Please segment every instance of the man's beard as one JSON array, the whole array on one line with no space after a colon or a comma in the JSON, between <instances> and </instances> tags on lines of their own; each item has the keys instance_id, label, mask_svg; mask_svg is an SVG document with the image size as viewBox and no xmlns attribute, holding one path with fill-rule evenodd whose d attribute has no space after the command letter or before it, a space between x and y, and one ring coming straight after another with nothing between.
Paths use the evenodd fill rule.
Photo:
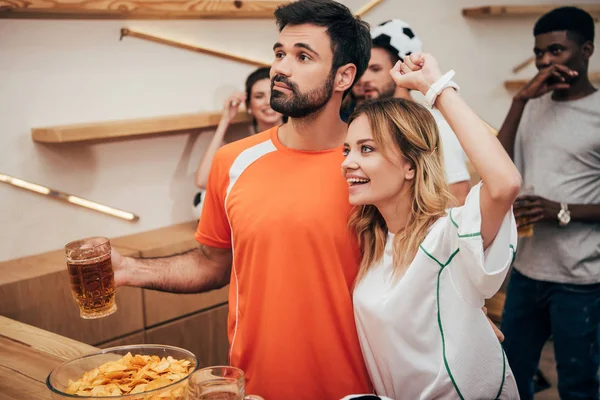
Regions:
<instances>
[{"instance_id":1,"label":"man's beard","mask_svg":"<svg viewBox=\"0 0 600 400\"><path fill-rule=\"evenodd\" d=\"M275 76L271 82L271 92L270 105L273 110L292 118L304 118L322 109L332 97L335 73L331 72L324 85L307 93L301 93L297 85L289 80L285 77L280 75ZM275 82L280 82L285 84L291 90L290 94L284 93L273 88Z\"/></svg>"},{"instance_id":2,"label":"man's beard","mask_svg":"<svg viewBox=\"0 0 600 400\"><path fill-rule=\"evenodd\" d=\"M375 91L378 95L376 97L370 96L368 97L372 99L378 98L376 99L382 99L393 98L395 93L396 87L396 85L394 81L392 81L387 84L384 85L380 90L376 88L375 87ZM373 89L372 87L371 90Z\"/></svg>"},{"instance_id":3,"label":"man's beard","mask_svg":"<svg viewBox=\"0 0 600 400\"><path fill-rule=\"evenodd\" d=\"M390 82L382 88L382 90L380 94L380 98L385 99L389 98L393 98L396 90L396 84L393 80Z\"/></svg>"}]
</instances>

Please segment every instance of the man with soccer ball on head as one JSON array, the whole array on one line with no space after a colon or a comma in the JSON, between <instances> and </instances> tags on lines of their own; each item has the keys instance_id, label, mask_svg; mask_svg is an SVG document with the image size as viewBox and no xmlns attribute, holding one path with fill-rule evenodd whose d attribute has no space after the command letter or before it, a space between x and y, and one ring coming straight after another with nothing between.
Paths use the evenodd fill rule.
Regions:
<instances>
[{"instance_id":1,"label":"man with soccer ball on head","mask_svg":"<svg viewBox=\"0 0 600 400\"><path fill-rule=\"evenodd\" d=\"M410 90L397 86L389 72L396 63L413 53L418 53L422 51L422 42L407 23L397 18L383 23L371 29L372 42L371 57L368 67L359 83L365 99L402 98L412 100ZM447 181L450 186L450 190L459 205L463 204L470 187L470 175L466 165L464 152L453 131L437 109L430 109L438 125L443 146L444 158L444 165Z\"/></svg>"}]
</instances>

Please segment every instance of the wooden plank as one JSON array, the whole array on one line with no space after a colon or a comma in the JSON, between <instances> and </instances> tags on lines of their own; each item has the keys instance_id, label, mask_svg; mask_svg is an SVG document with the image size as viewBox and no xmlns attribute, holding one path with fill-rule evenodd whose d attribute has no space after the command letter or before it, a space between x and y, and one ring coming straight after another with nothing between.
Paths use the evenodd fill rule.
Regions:
<instances>
[{"instance_id":1,"label":"wooden plank","mask_svg":"<svg viewBox=\"0 0 600 400\"><path fill-rule=\"evenodd\" d=\"M62 249L39 254L6 261L0 262L0 286L24 280L36 278L61 271L66 271L66 260L64 251ZM123 255L130 256L139 256L139 252L128 248L121 248L115 245L115 249Z\"/></svg>"},{"instance_id":2,"label":"wooden plank","mask_svg":"<svg viewBox=\"0 0 600 400\"><path fill-rule=\"evenodd\" d=\"M551 387L545 390L535 393L535 400L561 400L558 391L558 377L555 358L554 347L554 343L550 340L546 342L543 348L539 364L539 369L543 375L551 385Z\"/></svg>"},{"instance_id":3,"label":"wooden plank","mask_svg":"<svg viewBox=\"0 0 600 400\"><path fill-rule=\"evenodd\" d=\"M273 18L274 11L282 3L287 3L291 1L279 0L266 1L262 0L238 0L234 1L212 0L192 0L188 2L156 0L135 0L126 2L114 0L0 0L0 18L43 19L266 19Z\"/></svg>"},{"instance_id":4,"label":"wooden plank","mask_svg":"<svg viewBox=\"0 0 600 400\"><path fill-rule=\"evenodd\" d=\"M66 262L64 250L57 250L16 259L0 262L0 286L49 274L55 273L61 270L66 270Z\"/></svg>"},{"instance_id":5,"label":"wooden plank","mask_svg":"<svg viewBox=\"0 0 600 400\"><path fill-rule=\"evenodd\" d=\"M198 223L196 220L143 232L111 239L111 244L119 248L125 248L139 253L141 257L161 257L185 251L194 248L198 246L198 242L195 241L194 236Z\"/></svg>"},{"instance_id":6,"label":"wooden plank","mask_svg":"<svg viewBox=\"0 0 600 400\"><path fill-rule=\"evenodd\" d=\"M47 331L36 327L1 316L0 317L0 337L31 348L65 361L91 353L97 350L96 348L88 345Z\"/></svg>"},{"instance_id":7,"label":"wooden plank","mask_svg":"<svg viewBox=\"0 0 600 400\"><path fill-rule=\"evenodd\" d=\"M384 0L370 0L370 1L361 7L355 14L356 16L361 17L365 14L367 13L373 8L383 1Z\"/></svg>"},{"instance_id":8,"label":"wooden plank","mask_svg":"<svg viewBox=\"0 0 600 400\"><path fill-rule=\"evenodd\" d=\"M46 387L45 383L38 381L21 374L17 371L1 366L0 367L0 400L29 400L33 399L38 400L51 400L51 393Z\"/></svg>"},{"instance_id":9,"label":"wooden plank","mask_svg":"<svg viewBox=\"0 0 600 400\"><path fill-rule=\"evenodd\" d=\"M130 30L126 28L121 28L121 39L124 37L129 36L169 46L218 57L259 67L270 67L271 63L233 54L204 46L192 45L143 33Z\"/></svg>"},{"instance_id":10,"label":"wooden plank","mask_svg":"<svg viewBox=\"0 0 600 400\"><path fill-rule=\"evenodd\" d=\"M501 322L504 304L506 298L506 294L503 292L497 292L494 296L489 299L485 300L485 305L488 311L488 317L493 321L498 324Z\"/></svg>"},{"instance_id":11,"label":"wooden plank","mask_svg":"<svg viewBox=\"0 0 600 400\"><path fill-rule=\"evenodd\" d=\"M192 313L226 303L228 299L228 286L222 289L200 294L174 294L145 289L143 294L145 315L145 327L149 327ZM191 221L124 237L112 239L111 243L123 248L128 248L139 252L142 257L163 257L183 252L197 247L199 245L194 238L198 221Z\"/></svg>"},{"instance_id":12,"label":"wooden plank","mask_svg":"<svg viewBox=\"0 0 600 400\"><path fill-rule=\"evenodd\" d=\"M516 74L517 73L521 71L523 69L527 67L527 66L535 61L535 56L532 56L525 60L520 63L514 67L513 66L512 72Z\"/></svg>"},{"instance_id":13,"label":"wooden plank","mask_svg":"<svg viewBox=\"0 0 600 400\"><path fill-rule=\"evenodd\" d=\"M65 360L61 359L50 354L45 353L31 347L25 346L20 343L16 342L0 337L0 366L10 369L40 382L44 382L50 372Z\"/></svg>"},{"instance_id":14,"label":"wooden plank","mask_svg":"<svg viewBox=\"0 0 600 400\"><path fill-rule=\"evenodd\" d=\"M508 90L518 90L525 86L532 78L528 79L526 79L508 80L504 82L504 87ZM589 72L589 77L590 81L595 82L600 82L600 72Z\"/></svg>"},{"instance_id":15,"label":"wooden plank","mask_svg":"<svg viewBox=\"0 0 600 400\"><path fill-rule=\"evenodd\" d=\"M228 300L229 286L220 289L198 294L177 294L167 293L145 289L143 298L145 313L145 325L147 328L189 314L219 305L227 304Z\"/></svg>"},{"instance_id":16,"label":"wooden plank","mask_svg":"<svg viewBox=\"0 0 600 400\"><path fill-rule=\"evenodd\" d=\"M475 7L462 9L462 16L474 18L499 17L510 16L540 16L552 10L561 6L561 4L542 4L538 5L495 5ZM594 16L600 15L600 4L577 4L576 6L585 10Z\"/></svg>"},{"instance_id":17,"label":"wooden plank","mask_svg":"<svg viewBox=\"0 0 600 400\"><path fill-rule=\"evenodd\" d=\"M193 130L215 127L220 122L221 112L208 112L206 113L175 115L149 118L115 121L88 123L48 127L32 128L32 139L37 142L46 143L65 143L89 141L97 141L136 138L141 136L165 134L175 134ZM251 117L245 113L238 113L232 122L234 124L251 122Z\"/></svg>"},{"instance_id":18,"label":"wooden plank","mask_svg":"<svg viewBox=\"0 0 600 400\"><path fill-rule=\"evenodd\" d=\"M24 400L35 399L50 399L50 393L45 386L45 379L54 368L63 362L95 351L95 348L61 337L31 326L14 321L4 317L0 317L0 399Z\"/></svg>"},{"instance_id":19,"label":"wooden plank","mask_svg":"<svg viewBox=\"0 0 600 400\"><path fill-rule=\"evenodd\" d=\"M466 164L470 175L470 183L471 187L475 185L480 182L481 178L480 176L475 169L473 165L469 160Z\"/></svg>"},{"instance_id":20,"label":"wooden plank","mask_svg":"<svg viewBox=\"0 0 600 400\"><path fill-rule=\"evenodd\" d=\"M103 342L138 331L142 330L144 326L142 292L141 288L123 287L117 289L116 299L118 310L113 314L104 318L89 320L82 319L79 315L79 309L74 300L71 293L67 269L61 271L30 279L17 281L10 284L0 285L0 314L8 317L84 343L93 344Z\"/></svg>"},{"instance_id":21,"label":"wooden plank","mask_svg":"<svg viewBox=\"0 0 600 400\"><path fill-rule=\"evenodd\" d=\"M217 308L190 316L146 331L146 343L157 343L176 346L189 350L199 358L199 366L203 367L211 365L227 365L229 344L227 336L227 322L228 306L222 306Z\"/></svg>"},{"instance_id":22,"label":"wooden plank","mask_svg":"<svg viewBox=\"0 0 600 400\"><path fill-rule=\"evenodd\" d=\"M103 349L114 347L129 345L137 345L145 343L145 332L141 331L107 342L103 343L97 346Z\"/></svg>"}]
</instances>

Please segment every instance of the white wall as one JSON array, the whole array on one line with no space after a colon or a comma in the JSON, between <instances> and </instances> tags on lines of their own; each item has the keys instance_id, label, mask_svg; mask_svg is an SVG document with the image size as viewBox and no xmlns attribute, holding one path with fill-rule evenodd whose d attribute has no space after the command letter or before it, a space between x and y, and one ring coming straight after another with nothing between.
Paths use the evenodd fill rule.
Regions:
<instances>
[{"instance_id":1,"label":"white wall","mask_svg":"<svg viewBox=\"0 0 600 400\"><path fill-rule=\"evenodd\" d=\"M141 221L131 223L59 202L0 183L0 261L60 248L70 240L92 235L118 236L191 220L191 200L194 193L193 172L212 133L175 135L97 144L44 145L32 143L30 129L34 127L157 116L220 109L222 101L234 89L241 90L246 76L254 67L130 38L119 41L119 30L123 27L194 44L203 44L270 61L276 30L272 20L242 21L84 21L0 20L0 172L55 188L138 214ZM510 96L501 85L504 80L512 77L511 68L531 54L533 18L471 20L461 16L461 7L487 4L477 0L386 0L366 15L367 22L376 23L396 17L411 23L425 44L426 50L435 54L444 69L454 68L464 96L482 117L498 128L510 103ZM345 4L356 11L367 0L345 0ZM509 0L502 3L537 4L537 0ZM600 58L596 54L591 70L600 70ZM531 67L518 76L531 76L535 69Z\"/></svg>"}]
</instances>

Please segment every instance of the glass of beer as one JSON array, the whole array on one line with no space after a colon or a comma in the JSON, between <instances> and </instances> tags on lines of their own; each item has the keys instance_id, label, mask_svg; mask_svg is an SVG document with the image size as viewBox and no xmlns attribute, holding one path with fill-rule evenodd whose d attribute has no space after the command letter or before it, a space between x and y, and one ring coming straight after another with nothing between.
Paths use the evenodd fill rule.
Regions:
<instances>
[{"instance_id":1,"label":"glass of beer","mask_svg":"<svg viewBox=\"0 0 600 400\"><path fill-rule=\"evenodd\" d=\"M109 240L103 237L92 237L68 243L65 247L67 265L73 297L79 306L81 319L93 319L108 316L116 311L115 295L116 291L114 279L114 273L111 262L111 248Z\"/></svg>"},{"instance_id":2,"label":"glass of beer","mask_svg":"<svg viewBox=\"0 0 600 400\"><path fill-rule=\"evenodd\" d=\"M245 380L243 370L229 366L214 366L197 370L192 374L188 380L188 385L186 395L186 400L264 400L262 397L254 395L245 395Z\"/></svg>"},{"instance_id":3,"label":"glass of beer","mask_svg":"<svg viewBox=\"0 0 600 400\"><path fill-rule=\"evenodd\" d=\"M518 217L516 221L518 229L518 237L533 237L534 231L533 224L529 224L524 226L520 226L520 223L526 223L529 217ZM518 202L519 197L527 195L534 195L533 186L524 186L521 190L517 199Z\"/></svg>"}]
</instances>

